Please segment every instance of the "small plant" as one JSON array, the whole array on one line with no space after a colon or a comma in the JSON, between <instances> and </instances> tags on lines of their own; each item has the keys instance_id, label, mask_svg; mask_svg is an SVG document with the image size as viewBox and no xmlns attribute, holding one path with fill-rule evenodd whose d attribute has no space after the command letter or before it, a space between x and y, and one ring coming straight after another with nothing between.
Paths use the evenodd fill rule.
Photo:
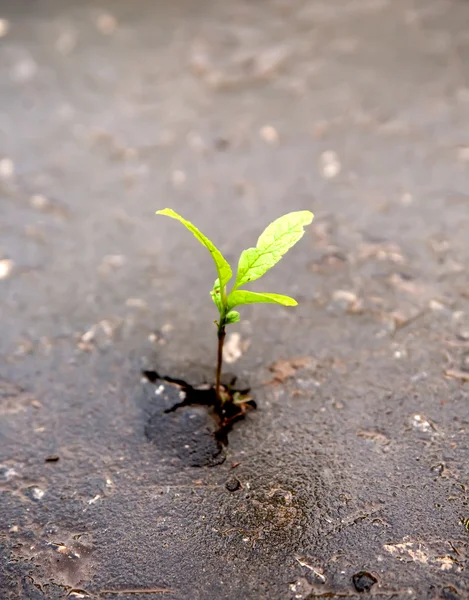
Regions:
<instances>
[{"instance_id":1,"label":"small plant","mask_svg":"<svg viewBox=\"0 0 469 600\"><path fill-rule=\"evenodd\" d=\"M166 208L155 213L170 217L179 221L209 250L215 263L218 276L211 291L211 295L220 315L219 320L215 321L218 331L218 347L215 390L217 402L220 407L230 398L221 391L221 377L225 331L227 325L238 322L240 318L240 313L233 309L240 305L259 303L272 303L287 306L296 306L297 302L291 297L274 293L258 293L239 288L250 282L259 279L278 262L286 252L300 240L304 233L304 227L312 222L314 215L307 210L288 213L271 223L260 236L255 247L243 251L239 259L235 283L231 291L227 293L227 286L233 275L231 267L221 253L209 239L205 236L191 223L171 209Z\"/></svg>"}]
</instances>

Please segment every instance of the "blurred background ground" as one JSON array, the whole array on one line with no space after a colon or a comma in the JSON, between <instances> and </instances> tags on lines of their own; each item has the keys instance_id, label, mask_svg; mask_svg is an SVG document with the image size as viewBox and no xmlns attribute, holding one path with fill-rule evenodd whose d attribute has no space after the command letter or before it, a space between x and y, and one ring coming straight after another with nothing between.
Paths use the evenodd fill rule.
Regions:
<instances>
[{"instance_id":1,"label":"blurred background ground","mask_svg":"<svg viewBox=\"0 0 469 600\"><path fill-rule=\"evenodd\" d=\"M467 533L469 329L468 243L469 121L469 4L460 0L418 0L93 2L0 1L0 463L0 591L4 599L118 598L225 599L356 598L367 591L381 598L468 598ZM292 209L311 209L317 217L300 244L254 289L290 293L301 301L298 310L247 306L229 341L234 361L227 368L251 383L260 409L234 428L220 465L195 469L177 449L192 444L191 424L205 418L203 412L182 412L151 442L145 434L147 422L170 398L170 392L141 379L141 369L152 369L197 383L212 378L215 355L214 309L208 295L215 273L209 256L181 226L153 215L167 205L195 222L233 262L271 220Z\"/></svg>"}]
</instances>

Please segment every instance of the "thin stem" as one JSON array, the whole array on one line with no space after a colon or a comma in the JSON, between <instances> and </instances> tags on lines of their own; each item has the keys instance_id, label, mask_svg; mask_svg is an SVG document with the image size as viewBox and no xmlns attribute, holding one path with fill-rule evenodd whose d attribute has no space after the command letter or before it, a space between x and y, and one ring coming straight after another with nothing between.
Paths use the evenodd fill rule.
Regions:
<instances>
[{"instance_id":1,"label":"thin stem","mask_svg":"<svg viewBox=\"0 0 469 600\"><path fill-rule=\"evenodd\" d=\"M215 387L217 403L221 407L223 403L220 391L221 377L223 357L223 348L225 337L225 326L224 319L220 318L220 324L218 330L218 350L217 359L216 382L216 387Z\"/></svg>"}]
</instances>

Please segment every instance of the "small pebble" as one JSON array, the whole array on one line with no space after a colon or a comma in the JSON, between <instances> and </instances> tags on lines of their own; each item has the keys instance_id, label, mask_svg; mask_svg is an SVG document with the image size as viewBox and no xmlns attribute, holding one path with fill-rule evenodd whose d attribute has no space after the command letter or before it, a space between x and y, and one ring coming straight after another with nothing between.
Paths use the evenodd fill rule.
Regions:
<instances>
[{"instance_id":1,"label":"small pebble","mask_svg":"<svg viewBox=\"0 0 469 600\"><path fill-rule=\"evenodd\" d=\"M57 455L50 455L45 458L45 462L55 462L59 461L60 457Z\"/></svg>"},{"instance_id":2,"label":"small pebble","mask_svg":"<svg viewBox=\"0 0 469 600\"><path fill-rule=\"evenodd\" d=\"M34 500L39 501L43 498L45 494L44 490L38 487L32 487L27 490L29 493L30 497Z\"/></svg>"},{"instance_id":3,"label":"small pebble","mask_svg":"<svg viewBox=\"0 0 469 600\"><path fill-rule=\"evenodd\" d=\"M363 304L361 299L353 292L346 290L339 290L334 290L332 297L332 301L334 305L343 310L353 314L360 314L363 310Z\"/></svg>"},{"instance_id":4,"label":"small pebble","mask_svg":"<svg viewBox=\"0 0 469 600\"><path fill-rule=\"evenodd\" d=\"M239 480L235 477L233 477L228 480L225 484L226 489L230 492L234 492L240 489L241 489L241 484Z\"/></svg>"},{"instance_id":5,"label":"small pebble","mask_svg":"<svg viewBox=\"0 0 469 600\"><path fill-rule=\"evenodd\" d=\"M412 419L412 425L417 429L422 431L423 432L429 432L432 428L430 422L425 419L422 415L416 414L415 414Z\"/></svg>"},{"instance_id":6,"label":"small pebble","mask_svg":"<svg viewBox=\"0 0 469 600\"><path fill-rule=\"evenodd\" d=\"M334 291L332 296L334 301L336 301L345 304L346 306L351 304L357 301L357 295L351 291L343 290L338 289Z\"/></svg>"},{"instance_id":7,"label":"small pebble","mask_svg":"<svg viewBox=\"0 0 469 600\"><path fill-rule=\"evenodd\" d=\"M0 466L0 479L4 481L9 481L14 477L18 476L18 475L17 471L13 468L1 465Z\"/></svg>"},{"instance_id":8,"label":"small pebble","mask_svg":"<svg viewBox=\"0 0 469 600\"><path fill-rule=\"evenodd\" d=\"M439 464L433 465L430 469L430 470L432 473L436 473L440 476L443 472L445 467L443 463L437 463Z\"/></svg>"},{"instance_id":9,"label":"small pebble","mask_svg":"<svg viewBox=\"0 0 469 600\"><path fill-rule=\"evenodd\" d=\"M433 299L429 301L429 309L435 312L442 312L446 310L447 310L447 308L444 304L437 300Z\"/></svg>"},{"instance_id":10,"label":"small pebble","mask_svg":"<svg viewBox=\"0 0 469 600\"><path fill-rule=\"evenodd\" d=\"M369 592L373 586L377 583L377 579L373 575L365 571L361 571L353 575L352 579L355 589L359 592Z\"/></svg>"},{"instance_id":11,"label":"small pebble","mask_svg":"<svg viewBox=\"0 0 469 600\"><path fill-rule=\"evenodd\" d=\"M96 331L94 325L93 327L84 333L81 337L81 341L86 344L91 342L94 339Z\"/></svg>"},{"instance_id":12,"label":"small pebble","mask_svg":"<svg viewBox=\"0 0 469 600\"><path fill-rule=\"evenodd\" d=\"M460 600L461 597L459 593L456 588L450 585L451 586L446 586L442 588L440 598L443 600Z\"/></svg>"}]
</instances>

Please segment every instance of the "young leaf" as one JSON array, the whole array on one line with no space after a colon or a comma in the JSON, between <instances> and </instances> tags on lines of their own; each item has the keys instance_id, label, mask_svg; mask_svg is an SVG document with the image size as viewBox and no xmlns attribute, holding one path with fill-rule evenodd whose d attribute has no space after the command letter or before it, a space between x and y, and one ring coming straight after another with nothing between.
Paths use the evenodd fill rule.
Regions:
<instances>
[{"instance_id":1,"label":"young leaf","mask_svg":"<svg viewBox=\"0 0 469 600\"><path fill-rule=\"evenodd\" d=\"M286 306L297 306L297 301L290 297L274 293L258 293L245 290L237 290L230 293L227 300L229 310L236 306L244 304L261 303L274 303Z\"/></svg>"},{"instance_id":2,"label":"young leaf","mask_svg":"<svg viewBox=\"0 0 469 600\"><path fill-rule=\"evenodd\" d=\"M191 223L171 209L167 208L162 210L159 210L155 213L170 217L179 221L208 249L211 254L216 266L221 288L223 289L231 278L232 276L232 271L230 266L221 253L209 239L205 236Z\"/></svg>"},{"instance_id":3,"label":"young leaf","mask_svg":"<svg viewBox=\"0 0 469 600\"><path fill-rule=\"evenodd\" d=\"M256 247L243 251L239 259L237 276L234 290L251 281L258 279L277 263L288 250L300 240L304 233L304 227L312 222L314 215L308 210L289 213L276 220L267 227L258 239Z\"/></svg>"},{"instance_id":4,"label":"young leaf","mask_svg":"<svg viewBox=\"0 0 469 600\"><path fill-rule=\"evenodd\" d=\"M217 278L214 283L213 289L210 293L213 301L220 313L221 315L222 311L222 301L220 289L220 280Z\"/></svg>"},{"instance_id":5,"label":"young leaf","mask_svg":"<svg viewBox=\"0 0 469 600\"><path fill-rule=\"evenodd\" d=\"M227 313L226 318L226 324L230 324L235 323L240 321L240 316L239 312L232 310Z\"/></svg>"}]
</instances>

